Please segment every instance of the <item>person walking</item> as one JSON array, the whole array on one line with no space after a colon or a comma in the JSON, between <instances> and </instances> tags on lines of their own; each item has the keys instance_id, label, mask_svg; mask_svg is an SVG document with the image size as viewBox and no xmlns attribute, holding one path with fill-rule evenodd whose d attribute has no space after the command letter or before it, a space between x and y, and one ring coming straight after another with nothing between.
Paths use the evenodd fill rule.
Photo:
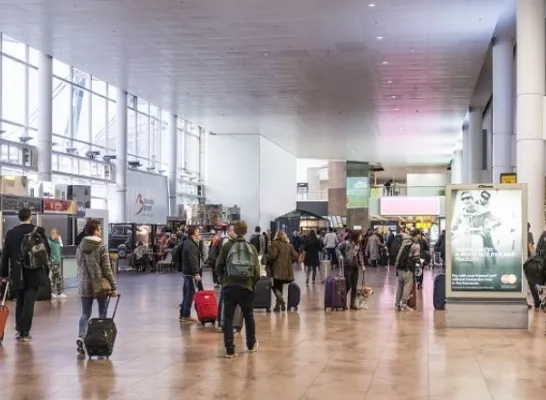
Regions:
<instances>
[{"instance_id":1,"label":"person walking","mask_svg":"<svg viewBox=\"0 0 546 400\"><path fill-rule=\"evenodd\" d=\"M234 227L234 236L221 247L216 266L216 271L223 285L222 292L222 298L224 309L224 343L226 351L226 358L232 358L236 356L233 334L233 319L237 305L241 308L244 320L246 333L246 344L249 352L255 352L259 346L256 338L254 314L253 313L255 286L260 277L260 265L256 248L245 240L248 229L246 221L238 221Z\"/></svg>"},{"instance_id":2,"label":"person walking","mask_svg":"<svg viewBox=\"0 0 546 400\"><path fill-rule=\"evenodd\" d=\"M410 298L414 284L414 275L416 268L420 263L420 256L421 252L420 248L421 236L421 232L418 228L411 231L409 239L404 239L396 259L395 266L398 273L398 284L395 302L395 309L398 311L412 311L413 309L407 305Z\"/></svg>"},{"instance_id":3,"label":"person walking","mask_svg":"<svg viewBox=\"0 0 546 400\"><path fill-rule=\"evenodd\" d=\"M99 318L105 318L107 312L108 296L117 296L117 285L111 268L109 252L106 246L102 241L102 229L100 221L96 219L91 219L86 223L85 231L88 235L83 238L76 251L77 272L78 292L81 299L81 314L78 327L78 338L76 342L78 353L85 354L84 338L86 333L89 320L91 318L94 299L98 304L98 310Z\"/></svg>"},{"instance_id":4,"label":"person walking","mask_svg":"<svg viewBox=\"0 0 546 400\"><path fill-rule=\"evenodd\" d=\"M350 299L349 308L352 310L358 310L356 303L356 298L359 273L360 268L365 269L361 250L362 232L358 230L354 231L352 231L348 239L339 244L336 250L337 256L339 260L344 262L344 275L346 282L346 293L350 293Z\"/></svg>"},{"instance_id":5,"label":"person walking","mask_svg":"<svg viewBox=\"0 0 546 400\"><path fill-rule=\"evenodd\" d=\"M8 231L5 238L2 258L1 275L2 282L11 281L12 289L16 294L16 310L15 314L16 324L16 339L22 342L27 342L31 340L30 334L34 313L34 307L37 297L39 287L48 284L47 274L48 262L51 256L51 250L44 229L31 224L32 214L29 208L22 208L17 215L21 224Z\"/></svg>"},{"instance_id":6,"label":"person walking","mask_svg":"<svg viewBox=\"0 0 546 400\"><path fill-rule=\"evenodd\" d=\"M320 252L322 251L323 245L321 241L317 236L315 231L311 229L309 236L304 245L303 249L305 254L304 259L304 263L306 267L306 284L309 284L310 278L312 274L312 283L315 284L317 272L317 270L320 264Z\"/></svg>"},{"instance_id":7,"label":"person walking","mask_svg":"<svg viewBox=\"0 0 546 400\"><path fill-rule=\"evenodd\" d=\"M290 242L284 231L278 231L275 236L270 248L266 268L267 274L273 278L273 291L276 298L276 304L273 312L286 311L286 303L283 297L283 286L294 281L294 273L292 263L298 260L298 253Z\"/></svg>"},{"instance_id":8,"label":"person walking","mask_svg":"<svg viewBox=\"0 0 546 400\"><path fill-rule=\"evenodd\" d=\"M51 257L49 266L52 295L51 294L52 299L62 299L67 297L63 292L63 280L61 268L61 248L62 246L61 237L57 229L52 229L50 238L48 242L51 250Z\"/></svg>"},{"instance_id":9,"label":"person walking","mask_svg":"<svg viewBox=\"0 0 546 400\"><path fill-rule=\"evenodd\" d=\"M183 280L183 300L180 307L180 313L179 320L183 322L199 322L196 319L191 317L191 310L194 296L196 291L196 287L201 281L200 268L201 270L201 252L199 246L200 241L199 234L199 229L196 227L188 227L188 237L184 242L181 257Z\"/></svg>"}]
</instances>

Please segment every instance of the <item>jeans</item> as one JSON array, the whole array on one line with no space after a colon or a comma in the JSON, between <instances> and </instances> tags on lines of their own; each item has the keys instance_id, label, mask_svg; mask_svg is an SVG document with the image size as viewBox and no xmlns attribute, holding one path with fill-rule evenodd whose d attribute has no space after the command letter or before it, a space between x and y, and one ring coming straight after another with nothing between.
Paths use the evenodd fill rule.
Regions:
<instances>
[{"instance_id":1,"label":"jeans","mask_svg":"<svg viewBox=\"0 0 546 400\"><path fill-rule=\"evenodd\" d=\"M187 318L191 316L191 308L196 289L193 276L183 276L183 300L180 309L180 318Z\"/></svg>"},{"instance_id":2,"label":"jeans","mask_svg":"<svg viewBox=\"0 0 546 400\"><path fill-rule=\"evenodd\" d=\"M541 303L540 297L537 285L536 285L529 283L529 287L533 300L534 305L535 307L539 307Z\"/></svg>"},{"instance_id":3,"label":"jeans","mask_svg":"<svg viewBox=\"0 0 546 400\"><path fill-rule=\"evenodd\" d=\"M326 248L326 253L328 258L331 262L332 266L337 266L338 264L337 256L335 250L335 248Z\"/></svg>"},{"instance_id":4,"label":"jeans","mask_svg":"<svg viewBox=\"0 0 546 400\"><path fill-rule=\"evenodd\" d=\"M407 271L398 270L398 284L396 296L396 305L406 305L410 297L411 293L414 283L414 275L411 271L405 270Z\"/></svg>"},{"instance_id":5,"label":"jeans","mask_svg":"<svg viewBox=\"0 0 546 400\"><path fill-rule=\"evenodd\" d=\"M312 273L312 281L315 282L317 273L318 266L307 266L306 269L306 271L307 283L309 280Z\"/></svg>"},{"instance_id":6,"label":"jeans","mask_svg":"<svg viewBox=\"0 0 546 400\"><path fill-rule=\"evenodd\" d=\"M215 269L215 267L213 264L212 269L213 282L215 285L220 284L220 281Z\"/></svg>"},{"instance_id":7,"label":"jeans","mask_svg":"<svg viewBox=\"0 0 546 400\"><path fill-rule=\"evenodd\" d=\"M350 302L349 306L355 305L356 301L356 295L358 282L359 272L359 267L346 267L344 270L344 275L346 282L346 289L347 295L350 290Z\"/></svg>"},{"instance_id":8,"label":"jeans","mask_svg":"<svg viewBox=\"0 0 546 400\"><path fill-rule=\"evenodd\" d=\"M17 291L16 310L15 316L16 320L16 331L23 337L29 336L32 325L34 313L34 307L38 293L38 288L29 288L25 289L21 289Z\"/></svg>"},{"instance_id":9,"label":"jeans","mask_svg":"<svg viewBox=\"0 0 546 400\"><path fill-rule=\"evenodd\" d=\"M50 276L52 293L58 295L62 293L63 291L63 279L61 273L61 266L58 264L51 264L50 267Z\"/></svg>"},{"instance_id":10,"label":"jeans","mask_svg":"<svg viewBox=\"0 0 546 400\"><path fill-rule=\"evenodd\" d=\"M237 304L241 307L245 325L246 335L246 345L249 350L253 348L256 342L255 331L255 322L253 313L254 299L254 293L247 289L237 286L228 286L223 288L222 294L224 305L224 342L227 354L234 354L235 350L233 330L233 320Z\"/></svg>"},{"instance_id":11,"label":"jeans","mask_svg":"<svg viewBox=\"0 0 546 400\"><path fill-rule=\"evenodd\" d=\"M82 313L79 322L79 332L78 337L82 338L85 336L89 320L92 314L93 302L95 298L91 297L81 297ZM106 318L108 303L108 297L99 297L95 299L97 300L99 312L99 318Z\"/></svg>"}]
</instances>

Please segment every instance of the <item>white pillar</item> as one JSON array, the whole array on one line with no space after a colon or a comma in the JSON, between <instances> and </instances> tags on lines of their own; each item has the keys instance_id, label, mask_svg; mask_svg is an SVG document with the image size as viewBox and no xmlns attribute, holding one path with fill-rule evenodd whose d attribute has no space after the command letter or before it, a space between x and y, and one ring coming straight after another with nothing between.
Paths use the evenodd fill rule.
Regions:
<instances>
[{"instance_id":1,"label":"white pillar","mask_svg":"<svg viewBox=\"0 0 546 400\"><path fill-rule=\"evenodd\" d=\"M117 194L116 203L117 213L116 211L117 222L133 222L127 220L127 182L127 170L128 126L127 95L125 91L118 89L116 96L116 106L117 110L116 117L116 190Z\"/></svg>"},{"instance_id":2,"label":"white pillar","mask_svg":"<svg viewBox=\"0 0 546 400\"><path fill-rule=\"evenodd\" d=\"M52 87L52 57L44 53L39 52L38 69L38 133L37 137L38 163L38 180L52 182L52 113L52 98L53 94Z\"/></svg>"},{"instance_id":3,"label":"white pillar","mask_svg":"<svg viewBox=\"0 0 546 400\"><path fill-rule=\"evenodd\" d=\"M463 173L463 151L459 149L460 150L455 150L452 164L451 165L451 184L459 184L463 183L462 175Z\"/></svg>"},{"instance_id":4,"label":"white pillar","mask_svg":"<svg viewBox=\"0 0 546 400\"><path fill-rule=\"evenodd\" d=\"M482 110L479 108L471 108L469 115L469 139L470 145L469 164L468 168L470 174L468 183L479 183L482 181L483 161L483 147Z\"/></svg>"},{"instance_id":5,"label":"white pillar","mask_svg":"<svg viewBox=\"0 0 546 400\"><path fill-rule=\"evenodd\" d=\"M538 238L544 227L544 167L543 116L543 98L545 94L545 69L546 65L545 56L545 7L544 0L517 0L517 7L517 149L517 178L519 183L526 183L528 192L527 202L528 218L533 234Z\"/></svg>"},{"instance_id":6,"label":"white pillar","mask_svg":"<svg viewBox=\"0 0 546 400\"><path fill-rule=\"evenodd\" d=\"M471 164L470 160L471 150L471 141L470 132L468 124L464 124L462 130L463 128L463 141L462 160L461 179L461 183L467 184L471 182L471 174L470 170Z\"/></svg>"},{"instance_id":7,"label":"white pillar","mask_svg":"<svg viewBox=\"0 0 546 400\"><path fill-rule=\"evenodd\" d=\"M173 217L177 212L176 208L177 202L177 193L178 165L177 155L178 143L178 135L177 116L171 114L169 121L169 133L168 142L170 145L168 159L169 163L168 174L169 202L169 212Z\"/></svg>"},{"instance_id":8,"label":"white pillar","mask_svg":"<svg viewBox=\"0 0 546 400\"><path fill-rule=\"evenodd\" d=\"M494 183L500 183L500 174L512 172L511 163L511 151L512 141L513 119L513 56L514 50L512 38L502 38L500 39L494 39L494 43L492 51L493 65L493 116L492 181Z\"/></svg>"}]
</instances>

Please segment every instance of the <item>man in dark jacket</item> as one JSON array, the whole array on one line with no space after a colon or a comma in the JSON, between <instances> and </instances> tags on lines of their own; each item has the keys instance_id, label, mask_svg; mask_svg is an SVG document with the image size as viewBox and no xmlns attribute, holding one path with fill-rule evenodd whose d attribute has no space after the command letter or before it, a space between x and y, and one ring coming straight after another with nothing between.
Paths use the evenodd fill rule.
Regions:
<instances>
[{"instance_id":1,"label":"man in dark jacket","mask_svg":"<svg viewBox=\"0 0 546 400\"><path fill-rule=\"evenodd\" d=\"M199 246L199 230L195 227L189 227L188 232L187 239L184 241L181 255L182 271L184 283L183 284L183 300L180 309L180 321L185 322L198 322L197 320L191 317L191 311L193 300L196 290L196 284L201 281L200 271L201 257Z\"/></svg>"},{"instance_id":2,"label":"man in dark jacket","mask_svg":"<svg viewBox=\"0 0 546 400\"><path fill-rule=\"evenodd\" d=\"M16 294L16 310L15 314L16 324L16 339L27 343L31 338L30 334L34 312L34 307L38 292L39 287L48 284L47 279L48 272L45 268L33 269L25 268L22 264L22 260L21 247L24 236L36 230L36 232L41 235L50 258L51 252L48 242L47 236L43 228L34 226L31 221L31 210L24 208L19 211L18 216L21 224L13 228L7 232L4 243L4 250L2 258L2 268L1 273L2 281L10 280L13 290Z\"/></svg>"},{"instance_id":3,"label":"man in dark jacket","mask_svg":"<svg viewBox=\"0 0 546 400\"><path fill-rule=\"evenodd\" d=\"M216 264L216 271L223 285L222 294L224 305L224 342L226 349L226 358L232 358L236 356L233 334L233 320L237 304L241 309L245 323L247 349L251 352L256 352L258 345L255 334L255 322L253 313L254 295L256 284L260 277L261 270L257 251L255 247L246 242L245 236L249 230L245 221L240 221L235 224L234 228L235 238L232 238L222 246ZM252 258L253 274L244 278L229 276L227 267L230 262L229 252L233 246L240 246L245 247L252 252Z\"/></svg>"}]
</instances>

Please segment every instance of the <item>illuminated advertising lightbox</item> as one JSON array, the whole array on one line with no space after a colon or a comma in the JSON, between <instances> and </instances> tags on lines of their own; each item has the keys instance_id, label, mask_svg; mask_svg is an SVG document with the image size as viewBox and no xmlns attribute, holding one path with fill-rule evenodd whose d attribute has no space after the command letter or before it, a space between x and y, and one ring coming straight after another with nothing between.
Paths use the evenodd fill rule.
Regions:
<instances>
[{"instance_id":1,"label":"illuminated advertising lightbox","mask_svg":"<svg viewBox=\"0 0 546 400\"><path fill-rule=\"evenodd\" d=\"M347 209L354 208L367 208L369 203L370 190L369 179L368 177L347 177L346 183L347 205Z\"/></svg>"},{"instance_id":2,"label":"illuminated advertising lightbox","mask_svg":"<svg viewBox=\"0 0 546 400\"><path fill-rule=\"evenodd\" d=\"M449 187L449 193L446 198L447 220L446 235L447 239L446 256L447 292L456 295L461 292L521 293L525 288L522 267L523 261L526 257L526 229L527 219L525 207L526 190L522 185L480 185L466 186L454 185Z\"/></svg>"}]
</instances>

